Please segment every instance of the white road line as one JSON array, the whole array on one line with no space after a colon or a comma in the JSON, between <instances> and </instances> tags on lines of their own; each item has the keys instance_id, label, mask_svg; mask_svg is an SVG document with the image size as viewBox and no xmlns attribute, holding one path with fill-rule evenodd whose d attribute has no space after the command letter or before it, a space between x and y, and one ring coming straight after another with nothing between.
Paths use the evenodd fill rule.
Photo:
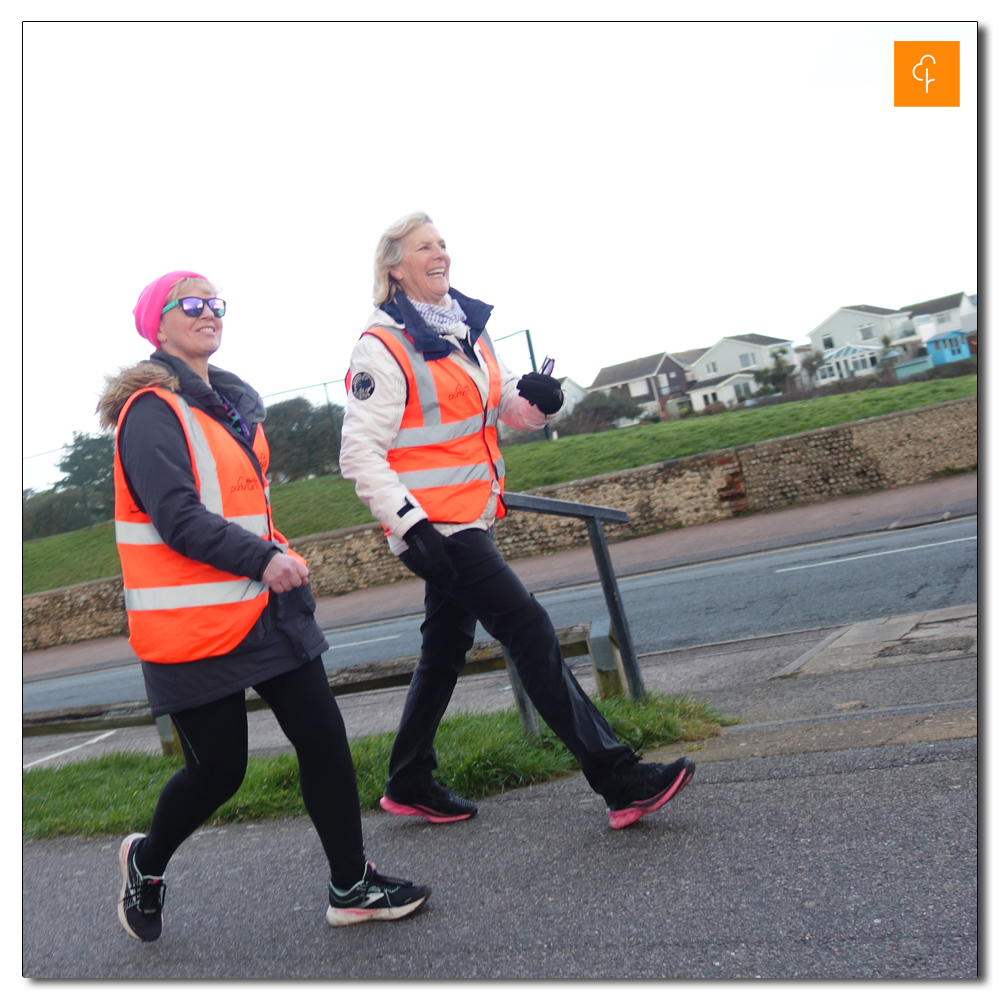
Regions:
<instances>
[{"instance_id":1,"label":"white road line","mask_svg":"<svg viewBox=\"0 0 1000 1000\"><path fill-rule=\"evenodd\" d=\"M885 551L865 554L798 566L776 569L774 573L781 573L836 564L844 562L895 554L903 552L973 540L977 540L978 536L970 536L961 538Z\"/></svg>"},{"instance_id":2,"label":"white road line","mask_svg":"<svg viewBox=\"0 0 1000 1000\"><path fill-rule=\"evenodd\" d=\"M330 650L335 649L344 648L378 642L382 641L386 641L400 637L400 635L392 635L383 637L337 645L331 645Z\"/></svg>"},{"instance_id":3,"label":"white road line","mask_svg":"<svg viewBox=\"0 0 1000 1000\"><path fill-rule=\"evenodd\" d=\"M39 759L23 765L22 770L55 758L75 751L103 740L117 732L117 730L111 730L76 746L53 753Z\"/></svg>"}]
</instances>

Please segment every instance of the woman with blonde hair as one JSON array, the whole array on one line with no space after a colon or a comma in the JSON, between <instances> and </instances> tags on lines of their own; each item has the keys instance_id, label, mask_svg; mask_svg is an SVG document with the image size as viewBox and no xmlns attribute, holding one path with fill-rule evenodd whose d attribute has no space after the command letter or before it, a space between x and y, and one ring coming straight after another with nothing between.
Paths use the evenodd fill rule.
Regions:
<instances>
[{"instance_id":1,"label":"woman with blonde hair","mask_svg":"<svg viewBox=\"0 0 1000 1000\"><path fill-rule=\"evenodd\" d=\"M620 743L565 664L554 628L544 609L505 562L493 542L493 524L504 515L504 464L497 438L498 420L518 429L540 429L563 405L559 382L547 373L510 374L484 330L493 307L450 287L450 252L427 213L415 212L394 224L380 237L375 258L375 309L351 355L340 469L385 528L391 552L426 582L421 650L390 757L383 808L395 814L422 816L436 824L474 817L478 808L435 780L434 736L474 640L477 621L508 650L523 685L544 720L574 754L593 789L605 798L611 827L622 828L664 805L690 781L695 765L685 757L669 765L641 763L631 749Z\"/></svg>"}]
</instances>

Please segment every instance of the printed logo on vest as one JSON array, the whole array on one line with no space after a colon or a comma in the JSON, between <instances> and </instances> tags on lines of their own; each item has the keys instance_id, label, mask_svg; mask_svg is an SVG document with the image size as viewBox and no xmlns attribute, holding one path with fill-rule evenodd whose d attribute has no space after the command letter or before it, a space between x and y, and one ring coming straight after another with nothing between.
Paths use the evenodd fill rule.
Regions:
<instances>
[{"instance_id":1,"label":"printed logo on vest","mask_svg":"<svg viewBox=\"0 0 1000 1000\"><path fill-rule=\"evenodd\" d=\"M361 371L354 375L351 385L353 395L360 400L365 400L371 397L375 388L375 382L373 377L369 373Z\"/></svg>"},{"instance_id":2,"label":"printed logo on vest","mask_svg":"<svg viewBox=\"0 0 1000 1000\"><path fill-rule=\"evenodd\" d=\"M467 396L472 390L471 386L466 385L459 388L448 396L448 400L453 400L459 397Z\"/></svg>"},{"instance_id":3,"label":"printed logo on vest","mask_svg":"<svg viewBox=\"0 0 1000 1000\"><path fill-rule=\"evenodd\" d=\"M239 476L235 485L231 486L231 493L238 491L250 491L255 490L259 487L259 483L256 477L250 477L246 478Z\"/></svg>"}]
</instances>

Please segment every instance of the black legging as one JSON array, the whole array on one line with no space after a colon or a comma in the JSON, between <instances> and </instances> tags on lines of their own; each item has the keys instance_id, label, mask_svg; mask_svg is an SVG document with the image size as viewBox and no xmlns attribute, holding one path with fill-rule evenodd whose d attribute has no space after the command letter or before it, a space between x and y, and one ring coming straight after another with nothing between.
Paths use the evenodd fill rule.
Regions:
<instances>
[{"instance_id":1,"label":"black legging","mask_svg":"<svg viewBox=\"0 0 1000 1000\"><path fill-rule=\"evenodd\" d=\"M489 532L471 528L444 537L445 547L457 574L455 583L426 583L421 652L408 692L389 762L389 794L423 786L437 766L433 740L474 640L477 619L488 633L507 647L524 688L541 716L579 761L585 777L598 794L613 793L620 785L620 775L636 761L634 752L618 740L609 724L585 694L562 657L559 639L547 613L503 559ZM420 574L408 550L399 557L414 573Z\"/></svg>"},{"instance_id":2,"label":"black legging","mask_svg":"<svg viewBox=\"0 0 1000 1000\"><path fill-rule=\"evenodd\" d=\"M264 697L297 753L303 801L319 836L330 865L332 882L339 887L349 887L362 877L365 860L356 777L341 713L329 685L320 657L308 664L253 686ZM135 863L145 875L162 874L175 850L221 805L234 795L244 779L248 756L248 734L244 692L240 691L205 705L172 714L184 753L186 765L169 780L160 794L147 837L141 844Z\"/></svg>"}]
</instances>

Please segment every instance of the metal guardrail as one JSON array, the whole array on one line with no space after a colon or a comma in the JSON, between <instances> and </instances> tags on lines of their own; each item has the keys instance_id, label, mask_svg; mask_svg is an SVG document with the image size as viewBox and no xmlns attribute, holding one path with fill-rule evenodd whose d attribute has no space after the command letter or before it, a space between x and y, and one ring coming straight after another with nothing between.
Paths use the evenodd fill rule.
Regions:
<instances>
[{"instance_id":1,"label":"metal guardrail","mask_svg":"<svg viewBox=\"0 0 1000 1000\"><path fill-rule=\"evenodd\" d=\"M507 509L560 516L568 516L583 519L586 524L605 599L621 658L630 696L636 700L644 698L646 690L636 656L622 600L603 529L602 521L625 523L629 520L627 512L619 509L515 493L504 493L504 503Z\"/></svg>"}]
</instances>

